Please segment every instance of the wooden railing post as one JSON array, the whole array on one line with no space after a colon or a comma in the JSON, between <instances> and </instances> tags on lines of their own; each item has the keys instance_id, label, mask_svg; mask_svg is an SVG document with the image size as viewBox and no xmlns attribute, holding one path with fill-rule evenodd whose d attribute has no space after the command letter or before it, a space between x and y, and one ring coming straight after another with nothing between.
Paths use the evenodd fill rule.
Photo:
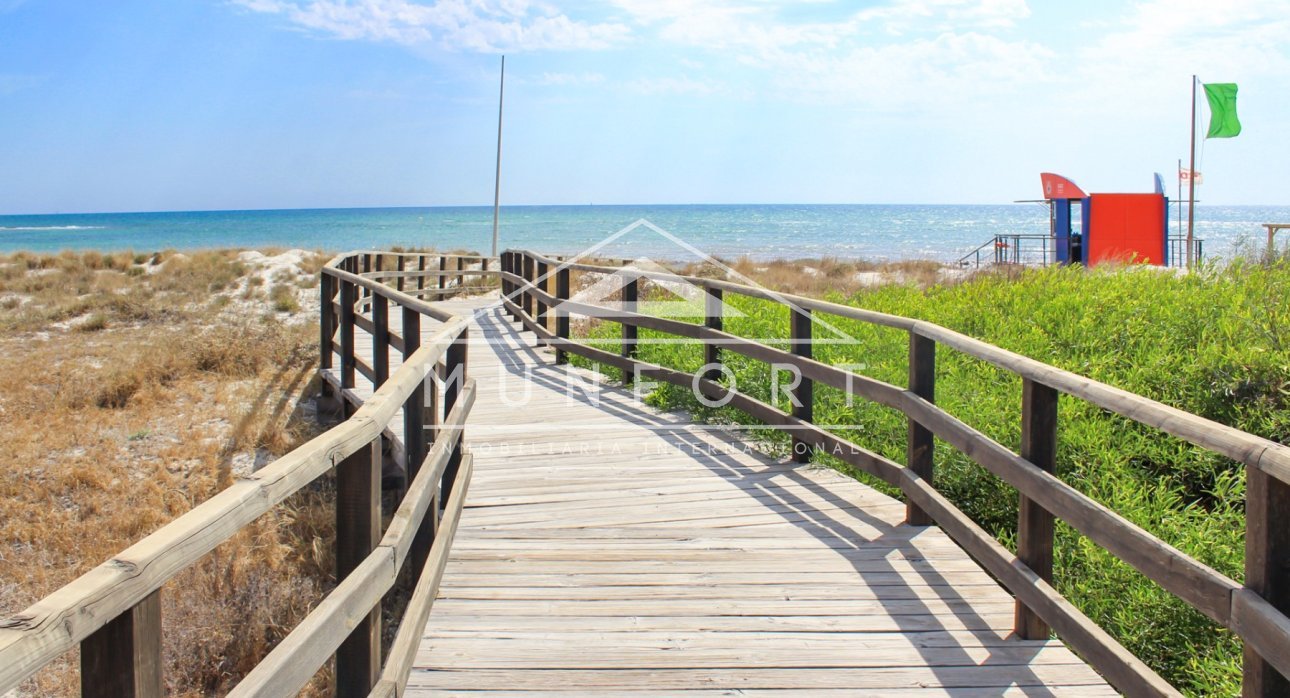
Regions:
<instances>
[{"instance_id":1,"label":"wooden railing post","mask_svg":"<svg viewBox=\"0 0 1290 698\"><path fill-rule=\"evenodd\" d=\"M538 289L549 294L550 288L547 262L539 260L535 262L534 284ZM536 324L545 330L549 330L548 309L547 304L535 296ZM537 346L545 346L545 342L539 337L536 342Z\"/></svg>"},{"instance_id":2,"label":"wooden railing post","mask_svg":"<svg viewBox=\"0 0 1290 698\"><path fill-rule=\"evenodd\" d=\"M381 537L380 477L381 467L381 439L377 438L342 461L336 468L336 561L338 582L345 579L375 548ZM335 662L336 686L335 695L339 697L366 696L379 678L381 641L380 624L381 610L379 602L367 617L358 624L337 650Z\"/></svg>"},{"instance_id":3,"label":"wooden railing post","mask_svg":"<svg viewBox=\"0 0 1290 698\"><path fill-rule=\"evenodd\" d=\"M515 307L511 312L512 319L518 322L521 317L521 311L523 300L523 290L518 282L512 282L510 289L510 299ZM518 252L510 252L510 269L512 275L523 277L522 258Z\"/></svg>"},{"instance_id":4,"label":"wooden railing post","mask_svg":"<svg viewBox=\"0 0 1290 698\"><path fill-rule=\"evenodd\" d=\"M321 273L319 282L320 290L320 369L325 370L333 367L333 344L335 332L335 312L334 308L335 296L335 278L325 273Z\"/></svg>"},{"instance_id":5,"label":"wooden railing post","mask_svg":"<svg viewBox=\"0 0 1290 698\"><path fill-rule=\"evenodd\" d=\"M427 403L433 405L437 391L432 373L427 373L426 377L413 389L403 406L403 431L404 435L406 482L409 487L416 477L428 451L427 426L433 426L436 420L433 410L426 410ZM409 556L412 580L423 569L433 543L436 526L436 508L432 508L425 517L419 530L415 533ZM402 325L404 340L403 358L405 362L420 346L420 312L407 308L402 308Z\"/></svg>"},{"instance_id":6,"label":"wooden railing post","mask_svg":"<svg viewBox=\"0 0 1290 698\"><path fill-rule=\"evenodd\" d=\"M705 327L717 330L723 330L723 292L719 289L705 289ZM716 341L710 340L704 342L704 365L715 365L721 362L720 346ZM719 368L708 368L704 376L707 380L716 381L720 379L722 372Z\"/></svg>"},{"instance_id":7,"label":"wooden railing post","mask_svg":"<svg viewBox=\"0 0 1290 698\"><path fill-rule=\"evenodd\" d=\"M810 310L796 307L790 306L791 319L790 327L791 350L794 355L808 359L812 357L812 322ZM813 421L813 381L805 377L798 369L797 384L791 391L792 411L793 416L806 422ZM813 447L811 442L807 442L795 434L792 439L792 447L793 461L804 463L811 461Z\"/></svg>"},{"instance_id":8,"label":"wooden railing post","mask_svg":"<svg viewBox=\"0 0 1290 698\"><path fill-rule=\"evenodd\" d=\"M389 351L390 347L389 334L388 299L380 293L374 293L372 300L372 308L371 315L373 327L372 339L373 345L373 354L374 390L379 388L385 383L389 375Z\"/></svg>"},{"instance_id":9,"label":"wooden railing post","mask_svg":"<svg viewBox=\"0 0 1290 698\"><path fill-rule=\"evenodd\" d=\"M1290 614L1290 523L1290 485L1255 467L1247 466L1245 573L1244 585L1284 614ZM1265 698L1290 695L1290 681L1246 643L1243 656L1243 697L1248 698Z\"/></svg>"},{"instance_id":10,"label":"wooden railing post","mask_svg":"<svg viewBox=\"0 0 1290 698\"><path fill-rule=\"evenodd\" d=\"M1021 441L1020 456L1049 473L1055 472L1057 438L1058 392L1050 387L1024 378L1023 383ZM1053 579L1054 521L1053 515L1022 494L1019 502L1017 550L1018 559L1029 567L1041 578L1050 583ZM1018 600L1015 604L1014 631L1021 639L1046 640L1051 632L1048 625L1033 611Z\"/></svg>"},{"instance_id":11,"label":"wooden railing post","mask_svg":"<svg viewBox=\"0 0 1290 698\"><path fill-rule=\"evenodd\" d=\"M464 387L467 376L467 360L468 330L464 328L445 353L445 368L448 375L444 393L443 412L445 419L451 413ZM464 434L458 436L444 471L441 493L441 501L445 502L457 476L462 457L464 441Z\"/></svg>"},{"instance_id":12,"label":"wooden railing post","mask_svg":"<svg viewBox=\"0 0 1290 698\"><path fill-rule=\"evenodd\" d=\"M570 338L570 319L568 310L563 306L563 302L570 298L570 270L567 266L561 265L556 272L556 297L560 300L562 305L556 307L556 328L555 332L557 337L556 350L556 365L562 365L568 362L568 352L563 348Z\"/></svg>"},{"instance_id":13,"label":"wooden railing post","mask_svg":"<svg viewBox=\"0 0 1290 698\"><path fill-rule=\"evenodd\" d=\"M81 695L108 698L159 698L164 695L162 676L162 634L160 588L145 598L128 611L113 619L81 642Z\"/></svg>"},{"instance_id":14,"label":"wooden railing post","mask_svg":"<svg viewBox=\"0 0 1290 698\"><path fill-rule=\"evenodd\" d=\"M456 268L459 273L456 277L458 290L465 286L465 275L459 272L465 271L465 257L458 256L456 262Z\"/></svg>"},{"instance_id":15,"label":"wooden railing post","mask_svg":"<svg viewBox=\"0 0 1290 698\"><path fill-rule=\"evenodd\" d=\"M637 355L638 341L638 328L624 318L621 324L621 356L628 358L633 358ZM622 303L624 311L635 313L638 307L639 277L635 277L624 283L622 291ZM634 376L632 370L628 368L623 368L622 383L627 384L632 382Z\"/></svg>"},{"instance_id":16,"label":"wooden railing post","mask_svg":"<svg viewBox=\"0 0 1290 698\"><path fill-rule=\"evenodd\" d=\"M372 256L369 252L362 255L362 274L370 273L372 269ZM371 291L364 287L360 293L361 297L366 300L366 299L370 298Z\"/></svg>"},{"instance_id":17,"label":"wooden railing post","mask_svg":"<svg viewBox=\"0 0 1290 698\"><path fill-rule=\"evenodd\" d=\"M418 272L424 272L426 268L426 254L417 254L418 264ZM418 275L417 280L417 289L420 291L425 289L425 276L423 273Z\"/></svg>"},{"instance_id":18,"label":"wooden railing post","mask_svg":"<svg viewBox=\"0 0 1290 698\"><path fill-rule=\"evenodd\" d=\"M503 251L500 255L500 263L501 271L505 274L512 273L511 260L511 256L509 251ZM501 290L503 299L509 299L512 284L503 276L501 280Z\"/></svg>"},{"instance_id":19,"label":"wooden railing post","mask_svg":"<svg viewBox=\"0 0 1290 698\"><path fill-rule=\"evenodd\" d=\"M534 259L527 253L522 253L523 274L526 284L523 294L523 312L531 321L534 317L534 297L530 290L535 278L535 270Z\"/></svg>"},{"instance_id":20,"label":"wooden railing post","mask_svg":"<svg viewBox=\"0 0 1290 698\"><path fill-rule=\"evenodd\" d=\"M347 280L340 280L340 321L339 326L341 350L340 354L341 372L341 385L342 389L354 388L355 384L355 371L356 367L355 358L354 332L355 326L355 305L357 301L357 288L355 284ZM342 397L342 404L348 403Z\"/></svg>"},{"instance_id":21,"label":"wooden railing post","mask_svg":"<svg viewBox=\"0 0 1290 698\"><path fill-rule=\"evenodd\" d=\"M396 258L396 270L401 274L397 277L396 286L400 292L404 291L405 285L405 281L402 275L405 270L405 258L403 254L399 254Z\"/></svg>"},{"instance_id":22,"label":"wooden railing post","mask_svg":"<svg viewBox=\"0 0 1290 698\"><path fill-rule=\"evenodd\" d=\"M439 258L439 287L441 290L447 288L447 277L446 273L447 267L447 257L442 255ZM441 299L445 294L440 294Z\"/></svg>"},{"instance_id":23,"label":"wooden railing post","mask_svg":"<svg viewBox=\"0 0 1290 698\"><path fill-rule=\"evenodd\" d=\"M909 335L909 391L930 402L935 402L935 363L936 345L935 341L911 331ZM910 417L908 421L907 450L907 467L922 478L930 485L933 481L934 436L929 430ZM915 504L907 501L906 523L915 526L928 526L934 523L930 516Z\"/></svg>"}]
</instances>

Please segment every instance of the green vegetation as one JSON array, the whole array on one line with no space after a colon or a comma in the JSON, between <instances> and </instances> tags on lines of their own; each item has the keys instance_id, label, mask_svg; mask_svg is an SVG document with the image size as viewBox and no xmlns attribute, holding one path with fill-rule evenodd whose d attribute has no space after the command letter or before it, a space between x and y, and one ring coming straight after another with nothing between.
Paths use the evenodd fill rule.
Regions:
<instances>
[{"instance_id":1,"label":"green vegetation","mask_svg":"<svg viewBox=\"0 0 1290 698\"><path fill-rule=\"evenodd\" d=\"M283 284L278 284L273 286L270 292L269 297L275 311L283 313L292 313L296 312L300 309L300 305L296 296L296 292L292 286Z\"/></svg>"},{"instance_id":2,"label":"green vegetation","mask_svg":"<svg viewBox=\"0 0 1290 698\"><path fill-rule=\"evenodd\" d=\"M1146 269L1092 270L1053 268L1010 275L984 274L959 284L931 287L885 286L827 299L883 312L928 320L1048 363L1283 443L1290 440L1290 261L1267 264L1237 263L1185 275ZM1061 396L1058 475L1068 483L1176 547L1238 581L1243 577L1244 473L1238 464L1070 397ZM1240 641L1064 525L1058 525L1056 583L1063 594L1173 684L1192 695L1239 695ZM1020 378L943 347L938 350L937 402L951 413L1012 449L1020 446ZM935 484L963 511L1010 546L1015 536L1017 493L944 443L937 443ZM819 318L856 342L817 345L815 357L900 386L907 381L907 334L824 315ZM815 422L826 425L864 425L833 430L900 463L904 461L906 421L898 412L856 399L851 405L840 391L816 385ZM786 308L727 294L726 303L743 316L726 318L727 331L773 344L787 336L788 314ZM703 408L686 390L665 385L649 398L660 407L687 409L708 420L748 423L748 417L732 410ZM727 352L724 356L742 391L772 403L769 367ZM645 344L639 350L642 360L692 371L702 364L701 348L692 344ZM581 329L605 348L617 351L618 324L606 323ZM766 439L783 443L785 436L766 429ZM651 286L645 295L657 299L665 292ZM816 339L828 335L822 324L815 326ZM641 329L642 341L661 336ZM892 489L859 475L889 493Z\"/></svg>"}]
</instances>

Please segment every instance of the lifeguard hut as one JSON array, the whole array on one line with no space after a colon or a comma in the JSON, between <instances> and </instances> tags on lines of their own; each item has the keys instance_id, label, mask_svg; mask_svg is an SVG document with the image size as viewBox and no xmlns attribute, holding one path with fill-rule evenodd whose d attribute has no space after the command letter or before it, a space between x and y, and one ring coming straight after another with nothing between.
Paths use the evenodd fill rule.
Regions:
<instances>
[{"instance_id":1,"label":"lifeguard hut","mask_svg":"<svg viewBox=\"0 0 1290 698\"><path fill-rule=\"evenodd\" d=\"M1052 173L1040 173L1044 196L1050 207L1050 234L1054 248L1054 258L1059 263L1075 263L1091 266L1106 262L1136 263L1166 266L1170 263L1167 224L1168 201L1159 175L1155 175L1155 191L1151 193L1101 193L1087 194L1068 178Z\"/></svg>"}]
</instances>

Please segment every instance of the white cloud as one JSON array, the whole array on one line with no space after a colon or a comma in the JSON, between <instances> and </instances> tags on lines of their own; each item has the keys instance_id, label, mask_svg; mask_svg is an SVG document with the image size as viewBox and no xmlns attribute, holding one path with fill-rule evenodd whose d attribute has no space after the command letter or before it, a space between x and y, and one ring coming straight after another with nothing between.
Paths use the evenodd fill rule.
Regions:
<instances>
[{"instance_id":1,"label":"white cloud","mask_svg":"<svg viewBox=\"0 0 1290 698\"><path fill-rule=\"evenodd\" d=\"M997 95L1014 93L1024 86L1045 82L1052 52L1037 43L1008 41L984 34L971 32L962 34L945 33L938 36L882 45L853 47L841 54L784 52L753 63L774 71L780 92L812 100L858 104L872 110L891 111L917 107L980 104Z\"/></svg>"},{"instance_id":2,"label":"white cloud","mask_svg":"<svg viewBox=\"0 0 1290 698\"><path fill-rule=\"evenodd\" d=\"M1025 0L898 0L889 4L863 10L855 15L858 21L880 25L887 34L899 35L914 31L940 31L978 29L998 29L1014 27L1017 21L1030 16L1030 8Z\"/></svg>"},{"instance_id":3,"label":"white cloud","mask_svg":"<svg viewBox=\"0 0 1290 698\"><path fill-rule=\"evenodd\" d=\"M279 15L302 29L339 39L381 41L410 45L432 44L448 49L487 52L511 52L541 50L575 50L602 49L624 41L630 32L625 25L614 23L587 23L574 20L546 5L522 0L438 0L430 4L409 0L232 0L249 11Z\"/></svg>"},{"instance_id":4,"label":"white cloud","mask_svg":"<svg viewBox=\"0 0 1290 698\"><path fill-rule=\"evenodd\" d=\"M1084 63L1092 70L1118 80L1146 78L1152 76L1200 73L1203 80L1232 79L1239 74L1281 74L1290 69L1285 40L1290 33L1290 13L1284 0L1228 0L1218 3L1207 0L1151 0L1136 5L1109 32L1080 52Z\"/></svg>"},{"instance_id":5,"label":"white cloud","mask_svg":"<svg viewBox=\"0 0 1290 698\"><path fill-rule=\"evenodd\" d=\"M800 4L777 0L617 0L617 5L641 27L654 31L661 40L711 53L714 62L727 60L756 71L777 98L859 104L878 109L895 109L960 102L973 95L996 93L1046 79L1053 52L1038 43L1009 37L1015 23L1031 14L1026 0L897 0L859 11L837 14L838 7L828 2L809 9L803 21ZM710 90L719 86L705 82Z\"/></svg>"},{"instance_id":6,"label":"white cloud","mask_svg":"<svg viewBox=\"0 0 1290 698\"><path fill-rule=\"evenodd\" d=\"M1116 102L1122 106L1124 116L1143 119L1174 116L1187 105L1189 76L1196 73L1202 81L1247 83L1271 77L1272 84L1283 83L1283 76L1290 72L1290 52L1285 37L1290 35L1290 16L1284 0L1230 0L1220 3L1203 0L1150 0L1134 5L1110 27L1088 27L1099 35L1072 58L1072 104Z\"/></svg>"}]
</instances>

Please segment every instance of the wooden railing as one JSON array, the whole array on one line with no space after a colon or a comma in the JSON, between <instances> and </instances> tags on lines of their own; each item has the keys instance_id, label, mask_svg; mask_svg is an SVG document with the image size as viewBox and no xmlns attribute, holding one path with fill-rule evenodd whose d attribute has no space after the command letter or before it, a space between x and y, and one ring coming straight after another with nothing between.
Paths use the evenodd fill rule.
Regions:
<instances>
[{"instance_id":1,"label":"wooden railing","mask_svg":"<svg viewBox=\"0 0 1290 698\"><path fill-rule=\"evenodd\" d=\"M234 696L294 696L334 653L337 696L394 696L405 684L443 571L472 472L472 457L463 451L463 431L475 397L475 383L466 377L468 318L455 316L412 295L430 290L439 298L465 289L472 263L485 267L490 260L459 256L399 255L396 267L417 266L397 276L382 275L381 264L390 254L356 253L333 258L322 270L322 366L328 369L338 353L346 420L258 471L252 473L19 614L0 622L0 696L58 657L80 645L82 696L162 696L161 586L271 508L326 473L335 469L337 586L230 692ZM406 487L389 526L381 532L381 448L400 412L402 421L402 460L407 466ZM406 567L412 590L387 660L381 661L381 604ZM355 356L355 327L373 335L371 364ZM356 370L371 380L373 392L363 400L354 389ZM388 309L392 302L402 313L398 333L391 328ZM423 317L441 324L423 341L420 329ZM402 366L389 371L390 348L402 353Z\"/></svg>"},{"instance_id":2,"label":"wooden railing","mask_svg":"<svg viewBox=\"0 0 1290 698\"><path fill-rule=\"evenodd\" d=\"M1178 695L1174 689L1058 593L1052 585L1055 517L1244 640L1244 696L1284 696L1290 693L1290 618L1290 448L999 348L934 324L720 280L633 269L623 275L623 308L611 308L570 298L570 271L615 275L621 268L565 261L530 252L507 250L501 257L504 305L517 320L557 351L557 362L565 362L570 353L622 370L625 381L636 375L694 389L708 400L721 401L793 436L795 459L806 460L817 448L902 490L910 525L937 524L1016 597L1015 633L1022 638L1041 639L1054 631L1119 690L1130 695ZM1247 473L1245 582L1240 584L1190 557L1058 479L1053 473L1057 450L1057 396L1062 392L1242 463ZM938 346L958 351L1022 377L1021 453L1015 453L935 405L935 365ZM909 384L904 389L812 359L812 314L836 316L906 331L909 338ZM933 438L943 440L1019 491L1020 505L1015 555L934 489ZM909 420L905 466L861 447L812 423L812 385L817 382L902 412ZM717 382L722 351L769 363L794 367L800 375L792 411L786 412ZM724 293L779 303L790 308L790 350L779 349L725 332L720 315ZM706 291L706 321L701 325L635 312L641 279L690 284ZM707 366L696 375L637 359L637 327L703 342ZM614 353L570 339L569 316L574 314L622 324L621 352Z\"/></svg>"}]
</instances>

